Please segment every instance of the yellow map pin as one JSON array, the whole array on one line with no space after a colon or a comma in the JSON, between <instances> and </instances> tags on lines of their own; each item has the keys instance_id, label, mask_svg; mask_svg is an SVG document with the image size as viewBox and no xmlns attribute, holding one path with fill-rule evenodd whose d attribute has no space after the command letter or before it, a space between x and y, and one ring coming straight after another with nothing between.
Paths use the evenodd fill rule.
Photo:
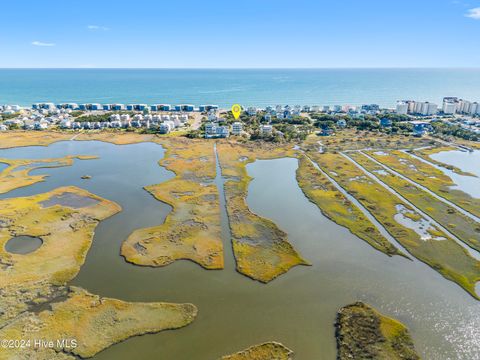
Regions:
<instances>
[{"instance_id":1,"label":"yellow map pin","mask_svg":"<svg viewBox=\"0 0 480 360\"><path fill-rule=\"evenodd\" d=\"M240 117L241 111L241 106L238 104L234 104L231 109L233 115L236 120Z\"/></svg>"}]
</instances>

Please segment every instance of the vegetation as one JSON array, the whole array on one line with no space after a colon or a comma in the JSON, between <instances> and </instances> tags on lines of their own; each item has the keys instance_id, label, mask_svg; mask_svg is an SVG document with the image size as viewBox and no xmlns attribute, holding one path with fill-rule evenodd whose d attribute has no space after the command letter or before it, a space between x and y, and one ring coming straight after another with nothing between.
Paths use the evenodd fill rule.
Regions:
<instances>
[{"instance_id":1,"label":"vegetation","mask_svg":"<svg viewBox=\"0 0 480 360\"><path fill-rule=\"evenodd\" d=\"M429 139L397 134L393 135L382 133L374 133L367 131L363 131L352 129L346 129L333 136L320 137L313 135L309 136L303 144L304 147L313 151L318 151L320 147L322 151L329 152L333 152L349 150L358 150L367 148L384 149L412 149L424 146L430 145L431 140Z\"/></svg>"},{"instance_id":2,"label":"vegetation","mask_svg":"<svg viewBox=\"0 0 480 360\"><path fill-rule=\"evenodd\" d=\"M386 360L416 360L420 359L415 350L413 342L408 330L403 324L396 320L382 315L371 307L361 302L358 302L341 308L337 314L336 329L336 333L338 354L337 358L340 360L348 360L352 359L359 360L367 359Z\"/></svg>"},{"instance_id":3,"label":"vegetation","mask_svg":"<svg viewBox=\"0 0 480 360\"><path fill-rule=\"evenodd\" d=\"M459 175L477 177L474 174L467 172L462 171L461 169L455 166L438 161L431 158L431 155L442 152L447 151L451 151L458 150L457 148L449 146L443 146L439 147L435 147L423 148L409 151L413 154L423 159L440 167L450 170Z\"/></svg>"},{"instance_id":4,"label":"vegetation","mask_svg":"<svg viewBox=\"0 0 480 360\"><path fill-rule=\"evenodd\" d=\"M87 156L67 156L67 157L55 159L24 160L18 159L5 159L0 158L0 163L8 164L8 167L0 173L0 194L5 193L18 188L29 186L35 183L43 181L47 175L30 175L31 171L43 168L48 168L70 166L73 164L74 159L84 160L95 159L95 157Z\"/></svg>"},{"instance_id":5,"label":"vegetation","mask_svg":"<svg viewBox=\"0 0 480 360\"><path fill-rule=\"evenodd\" d=\"M48 132L24 131L10 131L6 132L0 132L0 149L28 146L47 146L54 142L71 139L72 135L70 134L50 131Z\"/></svg>"},{"instance_id":6,"label":"vegetation","mask_svg":"<svg viewBox=\"0 0 480 360\"><path fill-rule=\"evenodd\" d=\"M373 174L408 200L418 208L429 215L440 224L465 243L476 250L480 251L480 225L472 219L466 216L454 208L441 201L439 201L427 192L415 186L413 186L407 181L389 172L385 171L383 167L370 160L360 153L352 153L348 155Z\"/></svg>"},{"instance_id":7,"label":"vegetation","mask_svg":"<svg viewBox=\"0 0 480 360\"><path fill-rule=\"evenodd\" d=\"M269 342L253 346L248 348L244 350L231 355L223 356L220 360L291 360L292 358L293 352L282 344L277 342Z\"/></svg>"},{"instance_id":8,"label":"vegetation","mask_svg":"<svg viewBox=\"0 0 480 360\"><path fill-rule=\"evenodd\" d=\"M89 293L81 288L70 287L66 296L65 300L51 305L51 310L42 311L38 313L31 312L0 329L0 336L4 339L21 339L33 342L37 339L54 340L53 349L31 346L24 349L2 349L0 359L25 358L65 359L89 358L114 344L134 336L139 335L184 327L193 321L198 313L195 306L191 304L153 303L131 303L109 298L103 298ZM75 339L76 347L67 342L62 344L55 339ZM57 356L58 352L64 356Z\"/></svg>"},{"instance_id":9,"label":"vegetation","mask_svg":"<svg viewBox=\"0 0 480 360\"><path fill-rule=\"evenodd\" d=\"M76 117L75 120L77 122L106 122L110 120L110 116L114 114L126 114L131 116L135 115L135 112L121 111L123 112L108 112L97 114L96 114L77 112L81 114L75 114L76 116L72 113L71 116Z\"/></svg>"},{"instance_id":10,"label":"vegetation","mask_svg":"<svg viewBox=\"0 0 480 360\"><path fill-rule=\"evenodd\" d=\"M455 185L451 178L446 175L440 170L431 165L425 163L401 151L392 151L380 154L369 150L368 154L383 164L407 177L411 180L427 188L431 191L455 204L474 215L480 218L480 199L474 198L468 194L460 190L452 189Z\"/></svg>"},{"instance_id":11,"label":"vegetation","mask_svg":"<svg viewBox=\"0 0 480 360\"><path fill-rule=\"evenodd\" d=\"M354 234L365 241L378 250L390 256L403 254L380 233L376 227L362 212L359 208L348 200L329 180L329 179L318 170L305 155L301 155L299 162L299 166L296 174L297 180L303 192L313 203L317 205L323 214L336 223L347 228Z\"/></svg>"},{"instance_id":12,"label":"vegetation","mask_svg":"<svg viewBox=\"0 0 480 360\"><path fill-rule=\"evenodd\" d=\"M371 213L397 241L401 243L409 253L430 266L448 279L454 281L474 297L480 299L475 290L475 285L480 279L480 262L471 257L466 250L433 224L428 228L429 239L424 239L415 231L403 225L397 221L397 205L401 205L406 212L412 214L417 219L422 218L416 211L382 186L368 177L352 163L339 154L318 154L312 154L314 160L333 178L346 190L368 209Z\"/></svg>"},{"instance_id":13,"label":"vegetation","mask_svg":"<svg viewBox=\"0 0 480 360\"><path fill-rule=\"evenodd\" d=\"M431 124L433 128L435 134L441 137L452 137L460 138L465 140L474 141L480 141L480 136L471 131L463 128L459 125L450 124L443 121L432 121Z\"/></svg>"},{"instance_id":14,"label":"vegetation","mask_svg":"<svg viewBox=\"0 0 480 360\"><path fill-rule=\"evenodd\" d=\"M296 265L307 265L308 263L302 258L288 241L287 234L281 230L271 221L255 214L250 211L245 201L250 180L246 170L246 164L254 161L259 158L268 158L283 157L294 154L290 151L279 147L272 147L265 144L261 146L243 146L237 143L223 142L218 144L217 148L223 176L231 178L224 184L227 208L232 238L233 249L237 265L237 271L253 279L266 283L274 279Z\"/></svg>"},{"instance_id":15,"label":"vegetation","mask_svg":"<svg viewBox=\"0 0 480 360\"><path fill-rule=\"evenodd\" d=\"M65 285L76 276L84 262L92 241L95 229L99 222L121 210L118 205L75 187L63 187L49 192L28 197L0 200L0 301L1 305L0 320L0 338L5 339L32 341L38 339L55 340L54 349L31 346L23 348L2 348L0 359L25 358L34 359L74 359L76 355L83 358L90 357L116 343L136 335L181 327L190 323L196 317L197 309L191 304L140 303L134 304L113 299L101 298L78 288L69 288ZM42 239L42 246L27 256L6 252L5 243L20 234ZM57 199L73 196L79 204L68 206L63 205ZM78 347L68 348L66 344L57 343L56 339L76 339Z\"/></svg>"},{"instance_id":16,"label":"vegetation","mask_svg":"<svg viewBox=\"0 0 480 360\"><path fill-rule=\"evenodd\" d=\"M121 253L128 261L138 265L159 266L164 266L180 259L187 259L195 262L207 269L222 269L224 264L220 224L220 210L218 190L215 184L210 184L215 178L216 170L215 156L212 142L189 140L184 138L166 139L161 142L167 149L166 157L159 164L176 173L176 177L168 181L144 188L158 200L171 205L173 209L163 224L154 227L135 230L122 245Z\"/></svg>"},{"instance_id":17,"label":"vegetation","mask_svg":"<svg viewBox=\"0 0 480 360\"><path fill-rule=\"evenodd\" d=\"M120 207L116 204L74 187L65 187L46 193L24 198L5 199L0 201L0 263L3 269L9 269L0 273L0 289L2 308L0 315L0 328L3 321L13 318L23 311L29 308L28 304L34 301L38 303L44 302L59 288L76 275L84 261L92 240L95 228L100 221L120 211ZM8 253L3 245L12 238L21 235L25 235L41 238L43 245L33 253L25 256ZM95 205L76 209L58 205L45 207L41 204L57 195L72 194L80 198L98 200ZM16 292L21 289L21 295Z\"/></svg>"}]
</instances>

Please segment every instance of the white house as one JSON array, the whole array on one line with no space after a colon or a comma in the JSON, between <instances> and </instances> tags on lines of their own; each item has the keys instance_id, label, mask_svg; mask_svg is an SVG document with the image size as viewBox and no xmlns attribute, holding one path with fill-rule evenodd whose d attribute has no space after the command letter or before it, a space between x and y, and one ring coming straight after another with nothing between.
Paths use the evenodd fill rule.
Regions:
<instances>
[{"instance_id":1,"label":"white house","mask_svg":"<svg viewBox=\"0 0 480 360\"><path fill-rule=\"evenodd\" d=\"M235 135L241 135L243 130L243 124L240 122L234 122L232 125L232 134Z\"/></svg>"},{"instance_id":2,"label":"white house","mask_svg":"<svg viewBox=\"0 0 480 360\"><path fill-rule=\"evenodd\" d=\"M65 129L70 129L72 126L71 121L67 119L63 119L60 123L60 128Z\"/></svg>"},{"instance_id":3,"label":"white house","mask_svg":"<svg viewBox=\"0 0 480 360\"><path fill-rule=\"evenodd\" d=\"M260 134L264 135L265 136L271 135L273 131L273 129L272 125L261 125L260 128Z\"/></svg>"}]
</instances>

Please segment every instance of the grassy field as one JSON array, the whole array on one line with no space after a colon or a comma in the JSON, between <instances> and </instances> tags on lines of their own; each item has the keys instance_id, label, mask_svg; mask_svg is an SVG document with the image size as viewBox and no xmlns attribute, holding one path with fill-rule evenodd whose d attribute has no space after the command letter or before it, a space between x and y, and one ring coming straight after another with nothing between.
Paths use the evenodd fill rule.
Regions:
<instances>
[{"instance_id":1,"label":"grassy field","mask_svg":"<svg viewBox=\"0 0 480 360\"><path fill-rule=\"evenodd\" d=\"M261 344L252 346L244 350L231 355L224 356L219 360L292 360L293 352L282 344L277 342L268 342Z\"/></svg>"},{"instance_id":2,"label":"grassy field","mask_svg":"<svg viewBox=\"0 0 480 360\"><path fill-rule=\"evenodd\" d=\"M473 198L468 194L462 191L449 188L455 185L451 178L446 175L440 170L413 157L400 151L391 151L380 154L374 151L368 151L367 153L378 161L419 184L424 186L431 191L455 204L474 215L480 218L480 199Z\"/></svg>"},{"instance_id":3,"label":"grassy field","mask_svg":"<svg viewBox=\"0 0 480 360\"><path fill-rule=\"evenodd\" d=\"M96 159L96 157L90 156L67 156L63 158L49 159L37 159L33 160L21 159L12 159L0 158L0 162L8 165L9 166L0 173L0 194L6 193L15 189L32 185L38 182L44 181L47 176L45 175L30 175L31 171L43 168L53 168L58 167L71 166L75 159L84 160Z\"/></svg>"},{"instance_id":4,"label":"grassy field","mask_svg":"<svg viewBox=\"0 0 480 360\"><path fill-rule=\"evenodd\" d=\"M337 315L336 328L337 345L338 353L337 357L339 360L362 359L391 360L416 360L420 359L415 350L413 342L408 330L403 324L396 320L383 315L371 307L361 302L351 304L340 309Z\"/></svg>"},{"instance_id":5,"label":"grassy field","mask_svg":"<svg viewBox=\"0 0 480 360\"><path fill-rule=\"evenodd\" d=\"M122 246L121 253L128 261L138 265L159 266L164 266L181 259L187 259L195 262L207 269L222 269L224 265L223 246L221 237L219 196L217 186L212 182L215 178L216 170L215 156L212 142L189 140L185 138L161 139L161 143L167 150L165 158L160 161L160 164L177 175L171 180L145 188L157 199L172 206L173 210L167 217L164 224L149 228L139 229L132 233Z\"/></svg>"},{"instance_id":6,"label":"grassy field","mask_svg":"<svg viewBox=\"0 0 480 360\"><path fill-rule=\"evenodd\" d=\"M345 129L335 134L335 136L324 136L310 135L305 142L303 146L313 145L317 146L319 141L321 142L324 151L329 152L351 150L356 150L368 148L380 148L403 149L411 149L431 145L432 140L427 138L419 138L411 136L397 135L389 135L382 133L376 133L365 131L349 129Z\"/></svg>"},{"instance_id":7,"label":"grassy field","mask_svg":"<svg viewBox=\"0 0 480 360\"><path fill-rule=\"evenodd\" d=\"M466 216L452 207L440 201L425 191L417 187L412 185L407 181L384 170L384 168L360 153L349 153L350 158L351 157L366 169L371 172L382 181L387 184L421 210L430 216L440 224L461 240L476 250L480 251L480 225L472 219Z\"/></svg>"},{"instance_id":8,"label":"grassy field","mask_svg":"<svg viewBox=\"0 0 480 360\"><path fill-rule=\"evenodd\" d=\"M389 256L398 255L402 253L382 235L375 226L362 212L356 205L351 202L330 182L328 178L317 169L314 166L306 156L302 155L299 160L299 165L296 175L298 183L300 187L308 199L318 206L323 214L336 223L347 228L354 234L368 243L373 247Z\"/></svg>"},{"instance_id":9,"label":"grassy field","mask_svg":"<svg viewBox=\"0 0 480 360\"><path fill-rule=\"evenodd\" d=\"M246 172L246 165L258 159L271 159L281 157L290 156L294 154L292 150L266 145L261 146L255 145L251 146L223 141L218 144L217 148L223 176L230 178L225 184L225 191L227 210L232 237L233 249L237 265L237 271L251 278L265 283L272 280L295 266L308 264L288 241L288 236L270 220L259 216L250 211L245 201L251 179Z\"/></svg>"},{"instance_id":10,"label":"grassy field","mask_svg":"<svg viewBox=\"0 0 480 360\"><path fill-rule=\"evenodd\" d=\"M93 141L93 140L106 142L118 145L123 145L139 143L144 142L152 142L158 137L154 134L140 134L136 132L129 132L118 130L103 130L101 131L78 132L78 136L75 137L75 141ZM77 133L71 133L70 135L71 137L77 135Z\"/></svg>"},{"instance_id":11,"label":"grassy field","mask_svg":"<svg viewBox=\"0 0 480 360\"><path fill-rule=\"evenodd\" d=\"M424 239L414 230L399 223L395 218L398 213L396 206L400 205L409 213L412 220L418 222L421 218L420 214L416 213L408 204L404 203L396 196L391 193L382 186L368 177L352 163L339 154L317 154L312 155L314 160L345 189L366 207L370 212L396 240L400 242L413 256L427 264L444 276L444 277L457 283L475 298L479 298L475 291L475 285L480 279L480 262L471 257L465 249L432 224L428 230L431 239Z\"/></svg>"},{"instance_id":12,"label":"grassy field","mask_svg":"<svg viewBox=\"0 0 480 360\"><path fill-rule=\"evenodd\" d=\"M69 140L73 135L70 133L65 133L53 131L10 131L6 132L0 132L0 149L29 146L47 146L52 143L64 140Z\"/></svg>"}]
</instances>

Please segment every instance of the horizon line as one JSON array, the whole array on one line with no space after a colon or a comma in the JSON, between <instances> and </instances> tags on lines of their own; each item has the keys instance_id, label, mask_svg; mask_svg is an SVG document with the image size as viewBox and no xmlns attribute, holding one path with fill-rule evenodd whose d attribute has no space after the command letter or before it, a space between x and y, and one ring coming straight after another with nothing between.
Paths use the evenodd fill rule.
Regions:
<instances>
[{"instance_id":1,"label":"horizon line","mask_svg":"<svg viewBox=\"0 0 480 360\"><path fill-rule=\"evenodd\" d=\"M420 69L427 70L456 70L480 70L480 67L449 67L445 67L0 67L0 70L98 70L175 70L410 70Z\"/></svg>"}]
</instances>

